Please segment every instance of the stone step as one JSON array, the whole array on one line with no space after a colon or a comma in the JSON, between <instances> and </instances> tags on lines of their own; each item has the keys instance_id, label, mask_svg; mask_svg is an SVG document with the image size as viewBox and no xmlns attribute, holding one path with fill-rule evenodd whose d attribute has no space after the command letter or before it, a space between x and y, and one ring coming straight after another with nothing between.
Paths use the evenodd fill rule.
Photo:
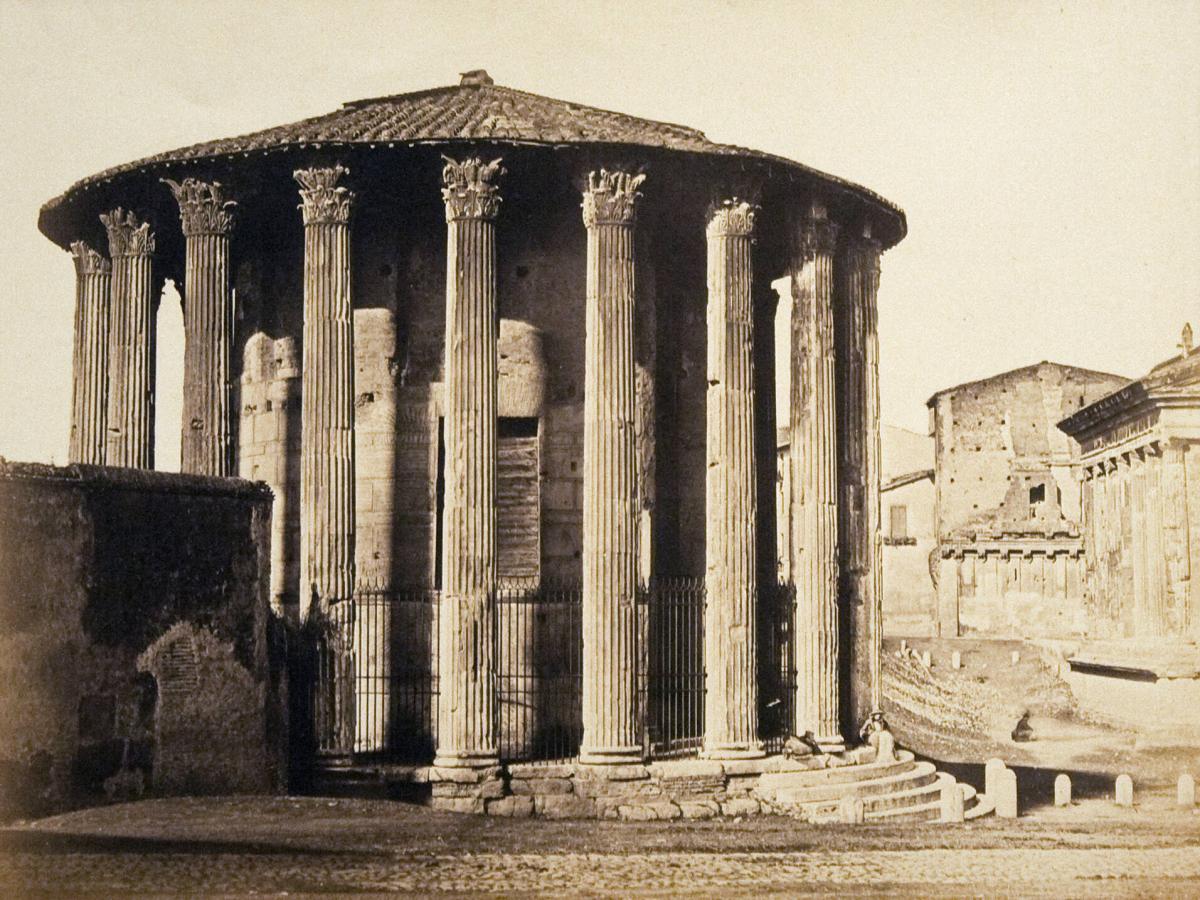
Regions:
<instances>
[{"instance_id":1,"label":"stone step","mask_svg":"<svg viewBox=\"0 0 1200 900\"><path fill-rule=\"evenodd\" d=\"M911 769L914 763L914 756L910 751L898 750L895 759L885 762L826 768L773 773L765 773L758 778L758 792L764 795L782 789L797 789L861 781L898 773Z\"/></svg>"},{"instance_id":2,"label":"stone step","mask_svg":"<svg viewBox=\"0 0 1200 900\"><path fill-rule=\"evenodd\" d=\"M929 783L881 794L862 796L865 818L870 821L882 820L893 821L926 820L940 818L940 805L942 784L952 776L935 772ZM790 807L805 819L817 823L835 823L841 821L841 798L794 805ZM968 786L964 804L973 802L975 796L974 789ZM913 811L911 818L906 815L907 811ZM937 815L932 815L931 810L937 809Z\"/></svg>"},{"instance_id":3,"label":"stone step","mask_svg":"<svg viewBox=\"0 0 1200 900\"><path fill-rule=\"evenodd\" d=\"M873 795L890 794L930 784L937 779L936 767L931 763L923 761L900 766L899 770L878 770L869 777L859 781L808 786L779 788L774 791L774 802L782 804L802 804L829 800L838 801L845 795L861 796L864 800ZM888 774L877 774L881 771Z\"/></svg>"},{"instance_id":4,"label":"stone step","mask_svg":"<svg viewBox=\"0 0 1200 900\"><path fill-rule=\"evenodd\" d=\"M907 822L929 822L940 821L942 813L940 789L936 799L922 803L898 806L866 814L867 820L873 823L888 824ZM991 807L982 807L976 798L975 789L968 785L962 785L964 789L964 819L974 819L991 811Z\"/></svg>"}]
</instances>

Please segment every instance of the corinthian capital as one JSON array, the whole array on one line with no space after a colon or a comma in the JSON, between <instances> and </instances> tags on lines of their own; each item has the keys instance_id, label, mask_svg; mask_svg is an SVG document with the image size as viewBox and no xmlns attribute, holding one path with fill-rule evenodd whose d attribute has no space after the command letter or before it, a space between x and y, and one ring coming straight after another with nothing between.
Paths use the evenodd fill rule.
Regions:
<instances>
[{"instance_id":1,"label":"corinthian capital","mask_svg":"<svg viewBox=\"0 0 1200 900\"><path fill-rule=\"evenodd\" d=\"M501 201L498 188L494 181L506 173L499 158L485 164L475 156L459 162L443 155L446 164L443 170L443 184L442 195L445 202L447 221L469 218L480 219L494 219L498 212Z\"/></svg>"},{"instance_id":2,"label":"corinthian capital","mask_svg":"<svg viewBox=\"0 0 1200 900\"><path fill-rule=\"evenodd\" d=\"M734 197L723 201L719 206L710 207L706 231L707 236L750 236L753 232L758 206Z\"/></svg>"},{"instance_id":3,"label":"corinthian capital","mask_svg":"<svg viewBox=\"0 0 1200 900\"><path fill-rule=\"evenodd\" d=\"M107 274L111 272L111 262L93 249L86 243L82 241L75 241L70 244L76 270L78 277L99 274Z\"/></svg>"},{"instance_id":4,"label":"corinthian capital","mask_svg":"<svg viewBox=\"0 0 1200 900\"><path fill-rule=\"evenodd\" d=\"M233 223L233 213L237 203L223 198L222 187L218 182L207 183L190 177L179 183L169 179L162 179L170 188L179 206L182 229L185 236L205 234L227 235Z\"/></svg>"},{"instance_id":5,"label":"corinthian capital","mask_svg":"<svg viewBox=\"0 0 1200 900\"><path fill-rule=\"evenodd\" d=\"M355 195L346 188L337 186L337 181L349 171L340 165L329 168L313 168L294 171L294 178L301 186L301 208L305 225L322 224L345 224L349 222L350 208Z\"/></svg>"},{"instance_id":6,"label":"corinthian capital","mask_svg":"<svg viewBox=\"0 0 1200 900\"><path fill-rule=\"evenodd\" d=\"M106 214L101 214L100 218L107 231L109 243L109 256L114 259L126 256L149 255L153 253L155 248L154 237L147 223L140 223L134 213L126 211L119 207Z\"/></svg>"},{"instance_id":7,"label":"corinthian capital","mask_svg":"<svg viewBox=\"0 0 1200 900\"><path fill-rule=\"evenodd\" d=\"M845 242L845 251L846 257L850 264L864 273L878 275L880 270L880 262L881 244L877 239L873 238L870 223L862 226L861 231L857 234L849 235Z\"/></svg>"},{"instance_id":8,"label":"corinthian capital","mask_svg":"<svg viewBox=\"0 0 1200 900\"><path fill-rule=\"evenodd\" d=\"M645 180L645 174L634 175L624 172L601 169L588 174L588 186L583 193L582 209L585 226L590 227L599 224L632 224L636 215L636 202L642 195L637 189Z\"/></svg>"}]
</instances>

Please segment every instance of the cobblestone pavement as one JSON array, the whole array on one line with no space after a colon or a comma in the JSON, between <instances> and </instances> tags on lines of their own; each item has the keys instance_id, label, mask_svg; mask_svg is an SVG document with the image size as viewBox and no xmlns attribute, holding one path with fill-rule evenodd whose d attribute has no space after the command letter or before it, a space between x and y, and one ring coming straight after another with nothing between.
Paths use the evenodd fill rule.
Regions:
<instances>
[{"instance_id":1,"label":"cobblestone pavement","mask_svg":"<svg viewBox=\"0 0 1200 900\"><path fill-rule=\"evenodd\" d=\"M1123 850L935 850L856 852L727 853L675 852L610 854L572 853L536 854L419 854L402 856L215 854L170 853L119 858L103 853L73 853L60 856L17 854L0 880L8 897L50 894L110 896L140 893L217 894L340 892L377 892L473 894L641 895L680 894L752 895L775 892L797 893L885 891L911 893L1059 896L1176 896L1200 895L1200 847Z\"/></svg>"},{"instance_id":2,"label":"cobblestone pavement","mask_svg":"<svg viewBox=\"0 0 1200 900\"><path fill-rule=\"evenodd\" d=\"M1090 810L1050 811L1046 817L954 828L943 826L816 828L773 817L683 826L582 822L498 822L379 802L268 798L256 800L157 801L80 812L0 831L0 897L218 896L395 893L416 895L541 896L873 896L1200 897L1200 817L1166 809L1158 813L1114 812L1110 803Z\"/></svg>"}]
</instances>

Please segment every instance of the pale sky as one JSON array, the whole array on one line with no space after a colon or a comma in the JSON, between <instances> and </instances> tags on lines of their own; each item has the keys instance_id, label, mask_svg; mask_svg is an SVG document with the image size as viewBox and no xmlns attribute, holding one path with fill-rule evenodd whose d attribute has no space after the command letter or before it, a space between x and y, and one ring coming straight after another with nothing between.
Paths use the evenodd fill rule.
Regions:
<instances>
[{"instance_id":1,"label":"pale sky","mask_svg":"<svg viewBox=\"0 0 1200 900\"><path fill-rule=\"evenodd\" d=\"M712 139L774 152L866 185L906 209L911 234L883 258L880 297L881 376L884 420L923 432L927 397L943 387L1045 359L1136 376L1174 352L1185 319L1200 327L1200 2L1052 3L558 2L173 2L0 2L0 436L0 454L10 459L65 462L68 430L74 277L69 257L36 232L37 208L79 178L143 155L329 112L349 100L457 83L459 71L485 67L500 85L699 128ZM158 467L177 469L182 343L176 305L161 323Z\"/></svg>"}]
</instances>

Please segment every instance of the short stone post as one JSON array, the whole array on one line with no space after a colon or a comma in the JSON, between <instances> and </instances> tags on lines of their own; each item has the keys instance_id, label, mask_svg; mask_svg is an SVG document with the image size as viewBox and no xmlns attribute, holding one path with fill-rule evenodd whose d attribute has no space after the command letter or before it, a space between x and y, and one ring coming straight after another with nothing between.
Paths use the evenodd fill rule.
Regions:
<instances>
[{"instance_id":1,"label":"short stone post","mask_svg":"<svg viewBox=\"0 0 1200 900\"><path fill-rule=\"evenodd\" d=\"M1061 807L1070 805L1072 801L1072 787L1070 777L1064 773L1060 773L1056 778L1054 784L1054 802L1055 806Z\"/></svg>"},{"instance_id":2,"label":"short stone post","mask_svg":"<svg viewBox=\"0 0 1200 900\"><path fill-rule=\"evenodd\" d=\"M888 730L885 729L880 731L875 735L876 745L876 761L879 762L895 761L895 740L893 734Z\"/></svg>"},{"instance_id":3,"label":"short stone post","mask_svg":"<svg viewBox=\"0 0 1200 900\"><path fill-rule=\"evenodd\" d=\"M997 758L991 758L985 762L985 794L991 797L995 797L998 789L1000 773L1004 771L1006 767L1003 761Z\"/></svg>"},{"instance_id":4,"label":"short stone post","mask_svg":"<svg viewBox=\"0 0 1200 900\"><path fill-rule=\"evenodd\" d=\"M1185 773L1179 777L1177 788L1177 806L1183 809L1193 809L1195 806L1195 780L1191 775Z\"/></svg>"},{"instance_id":5,"label":"short stone post","mask_svg":"<svg viewBox=\"0 0 1200 900\"><path fill-rule=\"evenodd\" d=\"M957 650L952 652L951 663L953 669L957 670L962 668L961 652Z\"/></svg>"},{"instance_id":6,"label":"short stone post","mask_svg":"<svg viewBox=\"0 0 1200 900\"><path fill-rule=\"evenodd\" d=\"M932 655L930 650L924 650L921 655L921 664L927 669L932 667Z\"/></svg>"},{"instance_id":7,"label":"short stone post","mask_svg":"<svg viewBox=\"0 0 1200 900\"><path fill-rule=\"evenodd\" d=\"M1133 806L1133 785L1131 777L1127 774L1122 774L1117 777L1115 788L1115 799L1116 805L1129 808Z\"/></svg>"},{"instance_id":8,"label":"short stone post","mask_svg":"<svg viewBox=\"0 0 1200 900\"><path fill-rule=\"evenodd\" d=\"M961 787L952 777L946 776L941 784L940 802L941 812L941 821L945 823L962 823L965 819L965 804L964 795Z\"/></svg>"},{"instance_id":9,"label":"short stone post","mask_svg":"<svg viewBox=\"0 0 1200 900\"><path fill-rule=\"evenodd\" d=\"M1011 664L1015 666L1020 663L1021 656L1019 651L1014 650L1011 654Z\"/></svg>"},{"instance_id":10,"label":"short stone post","mask_svg":"<svg viewBox=\"0 0 1200 900\"><path fill-rule=\"evenodd\" d=\"M1017 774L1006 767L997 777L996 815L1001 818L1017 818L1019 813Z\"/></svg>"},{"instance_id":11,"label":"short stone post","mask_svg":"<svg viewBox=\"0 0 1200 900\"><path fill-rule=\"evenodd\" d=\"M854 795L846 795L841 798L839 806L839 817L842 824L858 825L865 824L865 806L862 798Z\"/></svg>"}]
</instances>

